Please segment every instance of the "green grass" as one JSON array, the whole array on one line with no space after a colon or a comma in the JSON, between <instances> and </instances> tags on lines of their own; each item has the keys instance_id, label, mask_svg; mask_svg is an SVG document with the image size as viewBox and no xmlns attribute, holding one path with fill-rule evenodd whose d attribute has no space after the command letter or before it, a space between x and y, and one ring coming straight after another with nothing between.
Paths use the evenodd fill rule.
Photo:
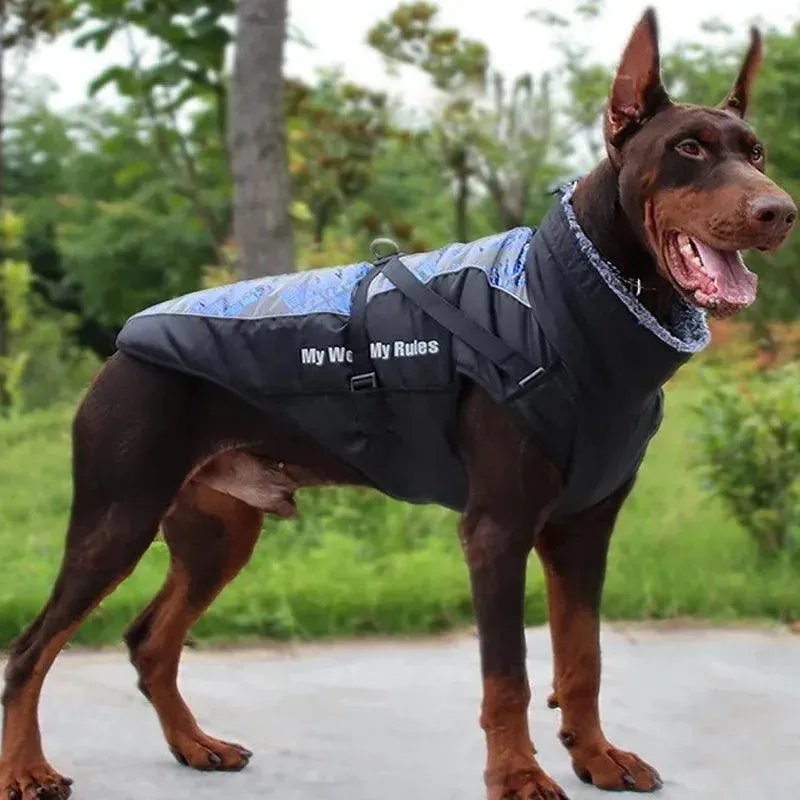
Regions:
<instances>
[{"instance_id":1,"label":"green grass","mask_svg":"<svg viewBox=\"0 0 800 800\"><path fill-rule=\"evenodd\" d=\"M312 637L366 633L415 633L442 630L471 620L467 577L457 542L455 514L433 507L414 507L387 500L376 493L341 489L311 490L299 495L300 517L291 521L267 523L251 564L193 629L195 640L265 637ZM682 381L668 392L666 422L652 445L635 491L622 513L612 546L603 610L606 619L659 619L691 616L717 621L748 619L800 619L800 571L788 564L759 564L749 539L726 515L717 500L701 491L698 473L691 467L689 432L694 421L688 407L699 398L691 381ZM59 564L70 499L69 430L72 409L32 413L16 420L0 421L0 553L3 570L0 585L0 646L5 646L36 614L46 597ZM75 641L93 643L117 642L124 627L147 602L163 580L168 556L164 544L156 541L129 580L106 600L79 631ZM546 619L542 579L537 561L532 557L527 599L528 623Z\"/></svg>"}]
</instances>

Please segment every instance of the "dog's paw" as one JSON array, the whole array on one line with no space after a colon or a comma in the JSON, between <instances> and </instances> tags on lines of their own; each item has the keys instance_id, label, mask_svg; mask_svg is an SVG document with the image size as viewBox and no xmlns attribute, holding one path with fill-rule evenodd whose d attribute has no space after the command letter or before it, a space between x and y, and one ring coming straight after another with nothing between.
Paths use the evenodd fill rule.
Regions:
<instances>
[{"instance_id":1,"label":"dog's paw","mask_svg":"<svg viewBox=\"0 0 800 800\"><path fill-rule=\"evenodd\" d=\"M653 792L661 788L663 784L658 772L635 754L623 751L609 745L603 749L593 753L573 755L573 768L576 774L583 782L591 784L601 789L616 791Z\"/></svg>"},{"instance_id":2,"label":"dog's paw","mask_svg":"<svg viewBox=\"0 0 800 800\"><path fill-rule=\"evenodd\" d=\"M185 736L175 736L169 743L170 750L175 759L182 765L201 771L238 771L244 769L248 764L254 753L240 745L215 739L200 732L196 732L191 735Z\"/></svg>"},{"instance_id":3,"label":"dog's paw","mask_svg":"<svg viewBox=\"0 0 800 800\"><path fill-rule=\"evenodd\" d=\"M67 800L72 792L72 780L59 774L45 761L33 764L19 765L3 758L0 762L0 796L5 800Z\"/></svg>"},{"instance_id":4,"label":"dog's paw","mask_svg":"<svg viewBox=\"0 0 800 800\"><path fill-rule=\"evenodd\" d=\"M564 791L542 769L527 769L500 775L487 776L487 800L569 800Z\"/></svg>"}]
</instances>

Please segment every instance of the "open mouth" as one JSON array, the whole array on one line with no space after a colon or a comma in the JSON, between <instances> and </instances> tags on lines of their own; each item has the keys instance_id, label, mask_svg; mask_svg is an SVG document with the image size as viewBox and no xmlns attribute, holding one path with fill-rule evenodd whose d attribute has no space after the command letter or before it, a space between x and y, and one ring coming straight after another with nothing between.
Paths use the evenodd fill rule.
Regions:
<instances>
[{"instance_id":1,"label":"open mouth","mask_svg":"<svg viewBox=\"0 0 800 800\"><path fill-rule=\"evenodd\" d=\"M750 305L756 298L758 279L746 266L738 250L721 250L710 246L684 233L676 233L668 239L668 264L673 280L687 297L697 305L705 308L717 315L730 315Z\"/></svg>"}]
</instances>

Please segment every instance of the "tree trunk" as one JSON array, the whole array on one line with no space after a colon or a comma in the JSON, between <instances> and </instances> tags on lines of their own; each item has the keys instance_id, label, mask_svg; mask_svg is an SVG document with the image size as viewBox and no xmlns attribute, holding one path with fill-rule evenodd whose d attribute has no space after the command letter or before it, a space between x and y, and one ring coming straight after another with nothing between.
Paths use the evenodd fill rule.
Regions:
<instances>
[{"instance_id":1,"label":"tree trunk","mask_svg":"<svg viewBox=\"0 0 800 800\"><path fill-rule=\"evenodd\" d=\"M295 267L294 237L290 213L291 190L286 149L282 72L287 10L287 0L239 0L238 5L234 68L229 102L228 141L234 196L234 234L245 277L255 277L292 271Z\"/></svg>"},{"instance_id":2,"label":"tree trunk","mask_svg":"<svg viewBox=\"0 0 800 800\"><path fill-rule=\"evenodd\" d=\"M456 240L462 242L468 242L468 214L469 192L469 175L465 172L459 172L457 175L457 186L455 208L455 218Z\"/></svg>"},{"instance_id":3,"label":"tree trunk","mask_svg":"<svg viewBox=\"0 0 800 800\"><path fill-rule=\"evenodd\" d=\"M312 204L313 214L313 235L315 244L322 245L324 238L324 234L329 221L329 206L326 201L322 200Z\"/></svg>"},{"instance_id":4,"label":"tree trunk","mask_svg":"<svg viewBox=\"0 0 800 800\"><path fill-rule=\"evenodd\" d=\"M456 183L455 212L455 232L456 240L462 242L468 242L468 220L469 186L470 171L467 152L465 147L456 145L450 157L450 166L455 177Z\"/></svg>"},{"instance_id":5,"label":"tree trunk","mask_svg":"<svg viewBox=\"0 0 800 800\"><path fill-rule=\"evenodd\" d=\"M6 0L0 0L0 226L1 228L5 210L4 185L4 152L3 145L4 141L5 99L5 54L3 40L6 31L7 9ZM8 353L9 348L8 335L8 324L6 311L4 278L2 266L6 257L4 236L0 232L0 365ZM5 380L5 370L0 367L0 413L4 412L9 402Z\"/></svg>"},{"instance_id":6,"label":"tree trunk","mask_svg":"<svg viewBox=\"0 0 800 800\"><path fill-rule=\"evenodd\" d=\"M524 213L519 209L515 207L513 208L505 203L500 207L501 227L505 230L510 230L524 225Z\"/></svg>"}]
</instances>

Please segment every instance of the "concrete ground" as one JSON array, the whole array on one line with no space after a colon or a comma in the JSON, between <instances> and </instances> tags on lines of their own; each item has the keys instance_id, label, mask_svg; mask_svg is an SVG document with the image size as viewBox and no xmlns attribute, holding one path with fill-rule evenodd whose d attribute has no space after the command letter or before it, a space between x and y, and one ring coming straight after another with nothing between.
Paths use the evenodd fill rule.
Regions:
<instances>
[{"instance_id":1,"label":"concrete ground","mask_svg":"<svg viewBox=\"0 0 800 800\"><path fill-rule=\"evenodd\" d=\"M239 742L256 752L249 769L237 774L200 774L181 767L168 755L153 712L135 689L133 671L122 652L66 653L57 662L44 688L42 719L45 750L53 766L75 779L75 800L215 800L219 798L295 800L481 800L484 749L477 722L480 687L476 640L468 634L421 642L390 641L266 650L187 652L181 684L202 725L212 734ZM665 782L661 800L731 800L746 799L793 800L800 797L800 638L784 631L658 630L645 627L604 628L603 712L607 736L621 748L634 750L659 769ZM545 708L550 679L549 642L545 629L529 630L530 672L534 688L533 732L541 763L574 800L599 800L607 794L578 782L556 737L559 713Z\"/></svg>"}]
</instances>

